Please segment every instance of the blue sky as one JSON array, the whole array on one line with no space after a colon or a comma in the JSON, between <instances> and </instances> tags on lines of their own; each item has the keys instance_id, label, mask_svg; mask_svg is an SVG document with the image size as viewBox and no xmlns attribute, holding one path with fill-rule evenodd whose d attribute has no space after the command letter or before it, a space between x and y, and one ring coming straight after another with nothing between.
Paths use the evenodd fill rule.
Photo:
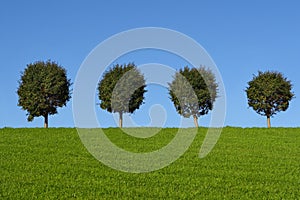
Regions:
<instances>
[{"instance_id":1,"label":"blue sky","mask_svg":"<svg viewBox=\"0 0 300 200\"><path fill-rule=\"evenodd\" d=\"M266 119L248 108L246 96L244 91L247 83L258 70L274 70L282 72L294 85L293 90L296 95L287 111L279 113L271 120L272 126L300 127L300 98L300 81L298 77L300 73L300 3L296 1L182 1L114 1L29 1L13 1L1 1L0 6L0 50L1 70L0 127L41 127L43 123L43 118L37 118L32 122L27 122L26 112L17 106L18 97L16 93L21 71L31 62L50 59L56 61L67 69L69 78L74 82L78 71L83 61L94 48L101 42L117 33L135 28L150 27L161 27L176 30L194 39L206 49L218 67L225 85L227 101L225 126L234 126L250 127L257 126L262 127L266 126ZM163 106L168 117L164 126L178 126L179 117L172 106L165 101L166 89L158 86L153 85L148 88L149 92L146 97L146 104L131 117L140 125L147 125L151 122L148 113L150 107L154 105L153 111L162 112ZM144 51L126 55L115 61L120 63L133 61L138 65L153 62L166 64L176 69L183 67L184 61L166 53L155 51ZM73 127L72 100L65 107L58 110L59 114L50 117L49 125L53 127ZM103 112L98 108L97 113L98 119L103 126L116 126L115 122L109 113ZM207 125L210 116L205 116L199 120L200 125ZM160 103L162 107L155 106Z\"/></svg>"}]
</instances>

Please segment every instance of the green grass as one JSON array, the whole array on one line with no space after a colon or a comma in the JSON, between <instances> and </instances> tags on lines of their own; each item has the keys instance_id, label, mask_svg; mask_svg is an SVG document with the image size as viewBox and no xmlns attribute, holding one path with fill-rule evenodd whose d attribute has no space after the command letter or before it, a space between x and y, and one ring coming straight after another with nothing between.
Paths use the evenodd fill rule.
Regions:
<instances>
[{"instance_id":1,"label":"green grass","mask_svg":"<svg viewBox=\"0 0 300 200\"><path fill-rule=\"evenodd\" d=\"M149 199L300 199L300 129L294 128L251 129L233 128L224 128L220 139L210 154L203 159L199 159L198 154L205 135L206 128L200 128L194 141L186 153L176 161L167 167L150 173L134 174L117 171L105 166L90 155L82 144L75 129L56 128L50 129L0 129L0 199ZM123 148L135 152L146 152L155 150L167 144L175 135L177 129L163 129L162 132L148 139L132 138L123 133L118 129L105 129L106 134L114 143Z\"/></svg>"}]
</instances>

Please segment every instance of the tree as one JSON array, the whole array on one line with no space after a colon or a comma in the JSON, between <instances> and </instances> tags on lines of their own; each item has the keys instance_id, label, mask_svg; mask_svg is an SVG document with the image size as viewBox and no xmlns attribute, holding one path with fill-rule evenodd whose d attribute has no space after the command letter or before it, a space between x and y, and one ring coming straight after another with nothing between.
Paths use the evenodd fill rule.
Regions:
<instances>
[{"instance_id":1,"label":"tree","mask_svg":"<svg viewBox=\"0 0 300 200\"><path fill-rule=\"evenodd\" d=\"M252 107L254 111L263 116L267 116L267 124L269 129L271 127L270 118L271 117L281 111L287 110L289 106L289 102L295 95L291 92L292 86L291 82L284 77L282 73L269 71L263 72L259 71L257 76L254 75L253 79L248 82L248 86L245 90L247 94L248 102L249 107Z\"/></svg>"},{"instance_id":2,"label":"tree","mask_svg":"<svg viewBox=\"0 0 300 200\"><path fill-rule=\"evenodd\" d=\"M120 65L119 64L115 65L109 70L104 73L103 79L99 82L98 87L99 94L98 97L101 102L100 107L105 110L112 113L119 113L119 127L122 128L123 124L123 113L133 113L137 109L143 104L145 89L146 86L144 77L141 73L137 68L133 62L128 64Z\"/></svg>"},{"instance_id":3,"label":"tree","mask_svg":"<svg viewBox=\"0 0 300 200\"><path fill-rule=\"evenodd\" d=\"M204 67L197 68L191 68L191 69L186 66L184 69L181 69L175 74L174 79L169 85L169 92L170 98L173 102L176 109L179 114L186 118L193 116L195 126L198 127L198 117L208 114L209 110L212 110L214 101L217 97L218 83L217 85L216 80L214 74L208 69Z\"/></svg>"},{"instance_id":4,"label":"tree","mask_svg":"<svg viewBox=\"0 0 300 200\"><path fill-rule=\"evenodd\" d=\"M49 60L45 62L39 61L34 63L28 64L24 72L21 73L21 78L19 82L19 86L17 92L19 97L18 104L23 110L27 110L28 121L33 121L34 117L44 116L44 127L48 129L48 115L53 115L57 113L57 108L60 107L66 106L66 103L71 99L69 88L71 84L69 79L67 77L65 69L54 62Z\"/></svg>"}]
</instances>

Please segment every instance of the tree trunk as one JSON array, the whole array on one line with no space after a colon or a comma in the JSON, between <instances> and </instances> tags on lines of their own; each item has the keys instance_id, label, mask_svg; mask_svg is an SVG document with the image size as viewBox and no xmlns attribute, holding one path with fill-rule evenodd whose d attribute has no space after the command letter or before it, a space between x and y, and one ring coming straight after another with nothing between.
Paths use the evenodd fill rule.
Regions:
<instances>
[{"instance_id":1,"label":"tree trunk","mask_svg":"<svg viewBox=\"0 0 300 200\"><path fill-rule=\"evenodd\" d=\"M195 127L199 128L197 127L199 127L198 123L198 119L197 115L193 115Z\"/></svg>"},{"instance_id":2,"label":"tree trunk","mask_svg":"<svg viewBox=\"0 0 300 200\"><path fill-rule=\"evenodd\" d=\"M119 112L119 127L122 128L123 126L123 113L121 112Z\"/></svg>"},{"instance_id":3,"label":"tree trunk","mask_svg":"<svg viewBox=\"0 0 300 200\"><path fill-rule=\"evenodd\" d=\"M267 122L268 128L271 128L270 116L267 116Z\"/></svg>"},{"instance_id":4,"label":"tree trunk","mask_svg":"<svg viewBox=\"0 0 300 200\"><path fill-rule=\"evenodd\" d=\"M48 114L47 114L45 115L44 116L44 128L48 128Z\"/></svg>"}]
</instances>

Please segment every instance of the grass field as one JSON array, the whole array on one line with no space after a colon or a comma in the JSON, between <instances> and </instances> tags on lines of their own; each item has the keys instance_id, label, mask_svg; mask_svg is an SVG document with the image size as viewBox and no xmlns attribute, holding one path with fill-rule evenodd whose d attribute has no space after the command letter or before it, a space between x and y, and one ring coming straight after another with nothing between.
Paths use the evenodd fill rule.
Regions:
<instances>
[{"instance_id":1,"label":"grass field","mask_svg":"<svg viewBox=\"0 0 300 200\"><path fill-rule=\"evenodd\" d=\"M0 129L0 199L114 199L261 199L300 199L300 128L282 128L262 129L254 128L246 129L229 127L223 129L222 135L211 153L203 159L199 159L198 154L205 135L206 128L200 128L194 141L186 153L176 161L167 167L154 172L138 174L127 173L114 170L104 165L91 156L82 144L77 133L76 129L59 128L47 129L12 129L8 128ZM105 129L106 133L111 140L119 146L130 151L152 151L166 145L174 136L176 129L163 129L161 133L151 138L145 139L138 139L127 136L118 129Z\"/></svg>"}]
</instances>

